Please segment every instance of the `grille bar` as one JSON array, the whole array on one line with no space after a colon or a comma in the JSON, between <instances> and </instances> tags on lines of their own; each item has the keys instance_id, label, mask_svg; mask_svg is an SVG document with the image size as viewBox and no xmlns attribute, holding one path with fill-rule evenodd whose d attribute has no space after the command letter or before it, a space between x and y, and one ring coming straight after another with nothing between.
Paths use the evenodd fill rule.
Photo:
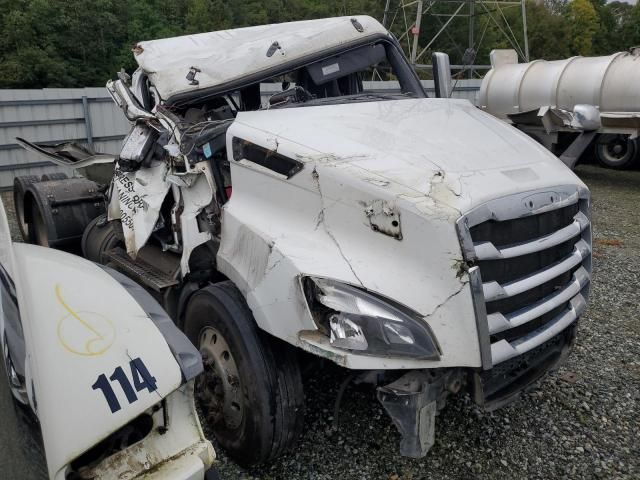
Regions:
<instances>
[{"instance_id":1,"label":"grille bar","mask_svg":"<svg viewBox=\"0 0 640 480\"><path fill-rule=\"evenodd\" d=\"M492 335L496 333L522 325L547 313L567 302L581 291L590 282L589 275L584 267L580 267L573 275L572 282L562 290L543 298L534 304L505 315L499 312L489 314L487 318L489 326L489 333Z\"/></svg>"},{"instance_id":2,"label":"grille bar","mask_svg":"<svg viewBox=\"0 0 640 480\"><path fill-rule=\"evenodd\" d=\"M492 301L516 295L536 287L570 270L574 267L582 263L584 259L590 255L591 249L588 243L583 240L579 240L575 245L573 253L560 262L526 277L501 285L495 281L482 284L486 303Z\"/></svg>"},{"instance_id":3,"label":"grille bar","mask_svg":"<svg viewBox=\"0 0 640 480\"><path fill-rule=\"evenodd\" d=\"M525 353L544 343L559 333L571 324L579 317L586 307L586 300L581 294L577 294L569 303L569 308L539 329L535 330L527 335L511 342L505 340L501 340L491 345L491 354L493 363L496 364Z\"/></svg>"},{"instance_id":4,"label":"grille bar","mask_svg":"<svg viewBox=\"0 0 640 480\"><path fill-rule=\"evenodd\" d=\"M531 241L508 247L499 249L491 242L487 241L474 243L475 252L478 260L493 260L498 259L511 258L541 251L558 245L580 234L589 224L589 220L582 212L578 212L574 217L573 223L551 234L536 239Z\"/></svg>"}]
</instances>

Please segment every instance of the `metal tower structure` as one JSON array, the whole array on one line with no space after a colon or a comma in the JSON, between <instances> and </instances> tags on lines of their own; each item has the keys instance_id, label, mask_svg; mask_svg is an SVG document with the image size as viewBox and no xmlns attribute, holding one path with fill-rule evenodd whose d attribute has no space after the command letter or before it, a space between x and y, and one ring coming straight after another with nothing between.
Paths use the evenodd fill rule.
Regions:
<instances>
[{"instance_id":1,"label":"metal tower structure","mask_svg":"<svg viewBox=\"0 0 640 480\"><path fill-rule=\"evenodd\" d=\"M488 69L487 65L475 65L476 55L489 25L493 24L525 63L529 61L529 52L525 0L386 0L383 21L385 27L396 32L400 42L407 51L407 55L416 69L432 68L424 62L424 56L440 37L445 36L461 51L460 42L453 39L448 29L455 18L467 18L468 41L462 56L463 60L462 65L451 65L454 70L468 70L470 79L474 71ZM430 21L440 29L423 45L419 45L421 24L426 21ZM505 15L506 9L518 8L522 23L521 32L516 33ZM475 36L478 26L477 19L485 16L487 20L479 37ZM433 7L443 3L450 7L445 14Z\"/></svg>"}]
</instances>

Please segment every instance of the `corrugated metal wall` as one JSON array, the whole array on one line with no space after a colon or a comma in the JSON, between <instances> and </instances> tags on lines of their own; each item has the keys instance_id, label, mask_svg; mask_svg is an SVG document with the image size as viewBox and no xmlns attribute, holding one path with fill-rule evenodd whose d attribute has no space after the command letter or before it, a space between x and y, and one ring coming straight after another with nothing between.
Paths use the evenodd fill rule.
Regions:
<instances>
[{"instance_id":1,"label":"corrugated metal wall","mask_svg":"<svg viewBox=\"0 0 640 480\"><path fill-rule=\"evenodd\" d=\"M12 185L14 177L20 175L39 175L59 171L66 171L70 176L72 172L57 166L53 166L45 159L23 149L16 143L15 138L20 137L31 141L57 143L74 140L91 145L97 152L118 153L123 138L129 129L129 125L104 88L85 88L80 89L4 90L0 90L0 188L6 188Z\"/></svg>"},{"instance_id":2,"label":"corrugated metal wall","mask_svg":"<svg viewBox=\"0 0 640 480\"><path fill-rule=\"evenodd\" d=\"M71 170L49 164L45 159L23 149L16 143L15 138L20 137L30 141L56 143L73 140L90 145L98 152L118 154L122 141L131 126L124 118L120 110L113 102L104 88L77 89L7 90L0 90L0 189L11 188L15 176L24 175L40 175L60 171L73 175ZM467 99L474 103L482 80L460 80L455 85L453 97ZM367 87L374 90L399 91L398 82L365 82ZM275 85L265 84L262 89L263 101L266 104L270 95L275 92ZM434 94L433 81L422 81L423 85L430 95Z\"/></svg>"}]
</instances>

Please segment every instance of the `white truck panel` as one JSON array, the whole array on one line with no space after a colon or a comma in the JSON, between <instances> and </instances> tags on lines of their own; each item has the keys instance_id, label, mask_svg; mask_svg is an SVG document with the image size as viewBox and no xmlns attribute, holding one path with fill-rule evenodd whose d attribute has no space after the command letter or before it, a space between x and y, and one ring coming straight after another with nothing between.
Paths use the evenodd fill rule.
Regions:
<instances>
[{"instance_id":1,"label":"white truck panel","mask_svg":"<svg viewBox=\"0 0 640 480\"><path fill-rule=\"evenodd\" d=\"M41 425L50 474L54 476L72 460L112 432L154 405L180 386L182 379L180 369L162 335L136 301L108 274L99 267L83 259L55 250L17 243L14 247L16 266L15 282L23 318L43 320L23 323L31 368L30 399ZM112 413L101 391L92 388L100 375L110 376L118 366L128 373L129 361L140 357L157 383L157 391L151 392L144 390L137 392L137 400L130 404L120 387L113 388L122 409ZM23 275L22 272L38 272L38 275ZM85 416L78 416L79 411L87 412Z\"/></svg>"},{"instance_id":2,"label":"white truck panel","mask_svg":"<svg viewBox=\"0 0 640 480\"><path fill-rule=\"evenodd\" d=\"M386 29L370 16L354 16L266 25L139 42L134 49L135 57L139 65L148 75L161 97L166 100L177 94L215 87L246 78L256 73L300 59L323 50L327 50L367 36L388 35ZM192 67L199 69L195 76L197 83L190 82L186 77ZM270 55L266 54L275 41L280 46ZM352 24L352 18L362 26L361 32Z\"/></svg>"}]
</instances>

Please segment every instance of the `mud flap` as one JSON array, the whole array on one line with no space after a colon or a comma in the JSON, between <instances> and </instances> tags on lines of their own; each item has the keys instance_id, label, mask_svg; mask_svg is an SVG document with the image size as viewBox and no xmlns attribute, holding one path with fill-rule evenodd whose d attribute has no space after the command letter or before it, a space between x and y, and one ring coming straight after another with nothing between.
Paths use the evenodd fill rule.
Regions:
<instances>
[{"instance_id":1,"label":"mud flap","mask_svg":"<svg viewBox=\"0 0 640 480\"><path fill-rule=\"evenodd\" d=\"M438 408L437 402L444 388L444 382L442 378L434 379L427 374L419 371L413 371L406 374L394 382L385 386L378 387L377 392L378 399L390 417L402 436L400 444L400 451L401 455L413 458L423 458L435 442L435 419Z\"/></svg>"}]
</instances>

